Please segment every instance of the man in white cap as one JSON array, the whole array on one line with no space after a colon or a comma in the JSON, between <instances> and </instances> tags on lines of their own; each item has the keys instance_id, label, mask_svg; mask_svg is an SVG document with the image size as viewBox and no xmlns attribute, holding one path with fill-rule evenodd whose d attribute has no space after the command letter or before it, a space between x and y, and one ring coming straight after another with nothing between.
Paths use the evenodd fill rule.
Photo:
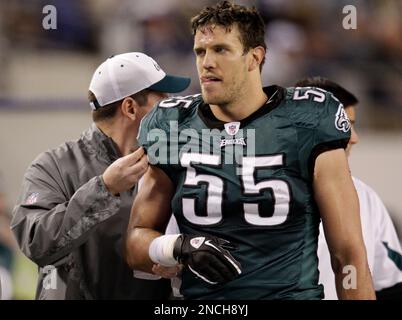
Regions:
<instances>
[{"instance_id":1,"label":"man in white cap","mask_svg":"<svg viewBox=\"0 0 402 320\"><path fill-rule=\"evenodd\" d=\"M170 296L170 282L166 280L148 280L134 278L132 270L127 266L123 257L124 239L132 203L137 191L137 183L148 167L147 158L142 148L137 148L137 135L141 119L157 101L167 97L167 93L175 93L185 90L191 79L167 75L151 57L139 52L131 52L110 57L97 68L89 85L89 99L94 123L78 140L66 142L57 148L43 153L36 158L27 170L23 182L21 194L13 213L12 227L23 253L40 267L36 299L162 299Z\"/></svg>"}]
</instances>

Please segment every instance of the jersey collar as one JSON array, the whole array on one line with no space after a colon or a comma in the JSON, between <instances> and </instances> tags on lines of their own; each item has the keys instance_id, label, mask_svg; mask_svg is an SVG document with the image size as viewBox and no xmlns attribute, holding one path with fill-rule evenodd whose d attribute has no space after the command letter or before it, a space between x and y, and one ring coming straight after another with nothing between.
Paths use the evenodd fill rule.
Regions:
<instances>
[{"instance_id":1,"label":"jersey collar","mask_svg":"<svg viewBox=\"0 0 402 320\"><path fill-rule=\"evenodd\" d=\"M251 122L256 119L270 112L278 107L283 100L286 95L286 89L282 87L275 85L270 86L262 88L269 98L267 102L257 110L253 113L244 119L240 120L240 128L247 126ZM207 127L211 129L218 129L223 130L226 122L220 120L216 118L211 109L209 105L210 104L202 103L198 109L198 114Z\"/></svg>"}]
</instances>

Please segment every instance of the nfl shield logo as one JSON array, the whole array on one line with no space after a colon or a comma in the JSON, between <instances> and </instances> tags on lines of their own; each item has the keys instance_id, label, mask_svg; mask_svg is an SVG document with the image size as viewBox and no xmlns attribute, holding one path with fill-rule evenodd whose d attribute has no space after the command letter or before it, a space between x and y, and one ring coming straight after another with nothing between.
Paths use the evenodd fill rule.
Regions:
<instances>
[{"instance_id":1,"label":"nfl shield logo","mask_svg":"<svg viewBox=\"0 0 402 320\"><path fill-rule=\"evenodd\" d=\"M33 193L31 193L28 197L26 201L27 206L28 205L31 205L36 203L38 199L39 193L35 192Z\"/></svg>"},{"instance_id":2,"label":"nfl shield logo","mask_svg":"<svg viewBox=\"0 0 402 320\"><path fill-rule=\"evenodd\" d=\"M232 123L227 123L223 126L225 126L225 129L228 134L233 136L237 134L239 130L240 126L240 122L230 122Z\"/></svg>"}]
</instances>

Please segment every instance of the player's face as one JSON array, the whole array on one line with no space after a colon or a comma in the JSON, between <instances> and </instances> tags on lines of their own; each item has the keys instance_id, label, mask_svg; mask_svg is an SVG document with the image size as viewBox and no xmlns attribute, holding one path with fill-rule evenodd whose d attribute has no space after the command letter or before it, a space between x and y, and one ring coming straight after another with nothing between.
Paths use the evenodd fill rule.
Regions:
<instances>
[{"instance_id":1,"label":"player's face","mask_svg":"<svg viewBox=\"0 0 402 320\"><path fill-rule=\"evenodd\" d=\"M346 149L346 152L349 157L351 150L351 149L353 145L358 143L359 139L358 135L355 129L355 122L356 118L355 111L355 107L353 106L347 106L345 109L346 112L351 123L351 137L349 141L348 145Z\"/></svg>"},{"instance_id":2,"label":"player's face","mask_svg":"<svg viewBox=\"0 0 402 320\"><path fill-rule=\"evenodd\" d=\"M201 30L197 30L194 41L194 49L203 98L206 103L221 106L230 104L244 94L246 87L248 69L247 64L249 53L244 54L244 49L240 39L240 33L237 26L232 26L230 31L226 31L225 28L218 26L210 26Z\"/></svg>"}]
</instances>

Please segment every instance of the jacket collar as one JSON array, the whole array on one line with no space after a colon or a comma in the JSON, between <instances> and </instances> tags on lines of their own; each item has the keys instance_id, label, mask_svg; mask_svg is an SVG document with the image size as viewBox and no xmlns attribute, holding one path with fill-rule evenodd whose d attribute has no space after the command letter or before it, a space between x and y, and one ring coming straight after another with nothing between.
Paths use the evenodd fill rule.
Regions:
<instances>
[{"instance_id":1,"label":"jacket collar","mask_svg":"<svg viewBox=\"0 0 402 320\"><path fill-rule=\"evenodd\" d=\"M97 127L95 123L92 123L89 129L84 132L82 138L84 143L92 153L96 153L101 159L105 159L110 163L116 160L121 157L120 153L116 144L112 139L106 135Z\"/></svg>"}]
</instances>

